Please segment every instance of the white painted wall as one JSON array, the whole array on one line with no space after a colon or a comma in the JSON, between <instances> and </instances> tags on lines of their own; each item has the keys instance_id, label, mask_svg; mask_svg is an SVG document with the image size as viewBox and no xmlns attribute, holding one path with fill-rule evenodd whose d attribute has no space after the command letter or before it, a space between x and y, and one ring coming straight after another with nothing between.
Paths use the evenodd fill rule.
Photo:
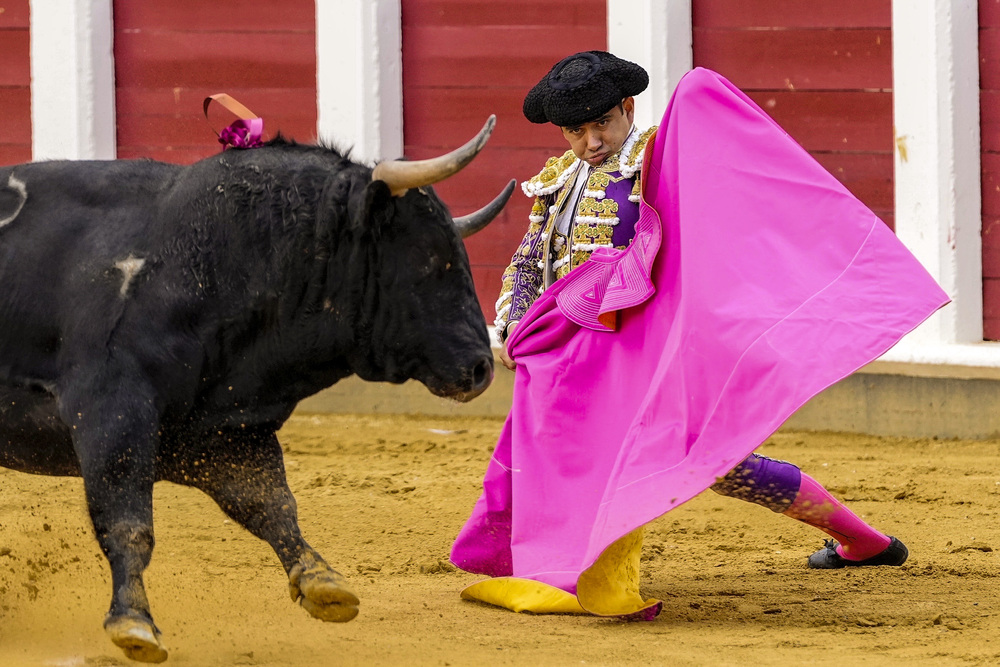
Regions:
<instances>
[{"instance_id":1,"label":"white painted wall","mask_svg":"<svg viewBox=\"0 0 1000 667\"><path fill-rule=\"evenodd\" d=\"M955 375L954 368L975 366L1000 369L1000 344L982 342L981 194L977 0L893 0L894 125L896 134L895 167L895 222L897 234L954 300L882 358L896 371L922 375L929 374L927 366L939 367L939 375Z\"/></svg>"},{"instance_id":2,"label":"white painted wall","mask_svg":"<svg viewBox=\"0 0 1000 667\"><path fill-rule=\"evenodd\" d=\"M403 152L401 22L400 0L316 0L317 80L318 137L340 147L353 147L353 156L367 162L400 157Z\"/></svg>"},{"instance_id":3,"label":"white painted wall","mask_svg":"<svg viewBox=\"0 0 1000 667\"><path fill-rule=\"evenodd\" d=\"M636 98L636 126L643 128L658 124L673 92L681 77L693 67L691 0L608 0L608 48L611 53L641 65L650 75L650 87Z\"/></svg>"},{"instance_id":4,"label":"white painted wall","mask_svg":"<svg viewBox=\"0 0 1000 667\"><path fill-rule=\"evenodd\" d=\"M33 159L110 159L116 156L112 0L30 0L30 16L31 100Z\"/></svg>"},{"instance_id":5,"label":"white painted wall","mask_svg":"<svg viewBox=\"0 0 1000 667\"><path fill-rule=\"evenodd\" d=\"M953 303L934 316L920 331L920 340L944 343L967 343L982 340L982 318L979 100L977 0L895 0L893 4L894 125L896 130L895 172L897 233L953 298Z\"/></svg>"}]
</instances>

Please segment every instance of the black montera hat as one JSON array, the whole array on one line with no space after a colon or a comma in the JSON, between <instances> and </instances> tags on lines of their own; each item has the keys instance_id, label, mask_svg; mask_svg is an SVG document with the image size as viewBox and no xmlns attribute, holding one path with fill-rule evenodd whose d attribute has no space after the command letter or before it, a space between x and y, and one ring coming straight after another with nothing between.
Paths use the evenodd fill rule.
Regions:
<instances>
[{"instance_id":1,"label":"black montera hat","mask_svg":"<svg viewBox=\"0 0 1000 667\"><path fill-rule=\"evenodd\" d=\"M611 109L625 98L639 94L648 86L648 75L642 67L603 51L588 51L575 54L560 61L528 93L523 104L523 112L526 118L533 123L543 123L550 122L560 126L576 125L594 120Z\"/></svg>"}]
</instances>

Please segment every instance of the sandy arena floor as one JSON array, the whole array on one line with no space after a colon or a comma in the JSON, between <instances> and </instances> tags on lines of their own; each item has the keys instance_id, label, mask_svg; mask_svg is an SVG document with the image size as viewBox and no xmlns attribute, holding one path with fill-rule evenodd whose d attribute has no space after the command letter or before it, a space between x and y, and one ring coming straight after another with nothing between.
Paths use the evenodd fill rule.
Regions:
<instances>
[{"instance_id":1,"label":"sandy arena floor","mask_svg":"<svg viewBox=\"0 0 1000 667\"><path fill-rule=\"evenodd\" d=\"M197 491L164 483L155 488L157 548L145 578L154 614L171 655L167 665L717 665L1000 665L1000 444L996 442L915 440L780 432L759 451L796 462L872 522L907 542L912 555L906 566L855 571L809 571L805 558L822 543L823 534L759 507L707 493L653 523L644 546L644 593L665 600L664 612L652 623L625 623L589 617L523 615L460 600L459 591L478 577L455 570L447 561L450 544L472 507L501 421L497 419L295 415L281 434L305 537L349 579L362 600L361 616L344 626L319 622L289 601L285 575L269 548L229 522L215 505ZM109 600L109 571L89 528L80 480L38 477L0 470L0 666L99 667L128 664L100 626Z\"/></svg>"}]
</instances>

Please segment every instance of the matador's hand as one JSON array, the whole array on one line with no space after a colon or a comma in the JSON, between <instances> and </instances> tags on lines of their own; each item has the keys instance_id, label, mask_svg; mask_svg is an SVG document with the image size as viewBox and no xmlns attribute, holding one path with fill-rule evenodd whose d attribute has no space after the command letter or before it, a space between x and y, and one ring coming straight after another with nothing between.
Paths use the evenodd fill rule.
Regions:
<instances>
[{"instance_id":1,"label":"matador's hand","mask_svg":"<svg viewBox=\"0 0 1000 667\"><path fill-rule=\"evenodd\" d=\"M500 352L500 360L505 367L512 371L516 370L516 363L509 355L507 347L507 342L517 324L517 320L506 324L506 330Z\"/></svg>"},{"instance_id":2,"label":"matador's hand","mask_svg":"<svg viewBox=\"0 0 1000 667\"><path fill-rule=\"evenodd\" d=\"M505 340L501 348L499 356L502 363L505 367L512 371L516 370L516 363L509 355L507 349L507 344Z\"/></svg>"}]
</instances>

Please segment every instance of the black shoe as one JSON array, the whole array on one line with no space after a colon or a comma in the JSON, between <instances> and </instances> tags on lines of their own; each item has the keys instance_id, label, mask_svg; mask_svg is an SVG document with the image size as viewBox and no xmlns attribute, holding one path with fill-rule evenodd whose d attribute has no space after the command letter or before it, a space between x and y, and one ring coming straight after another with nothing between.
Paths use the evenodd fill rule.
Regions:
<instances>
[{"instance_id":1,"label":"black shoe","mask_svg":"<svg viewBox=\"0 0 1000 667\"><path fill-rule=\"evenodd\" d=\"M845 567L868 566L900 566L908 559L908 551L905 545L895 537L890 536L891 542L883 551L869 558L862 560L851 560L844 558L836 552L838 544L835 540L824 540L824 548L811 555L808 560L808 567L816 569L839 569Z\"/></svg>"}]
</instances>

